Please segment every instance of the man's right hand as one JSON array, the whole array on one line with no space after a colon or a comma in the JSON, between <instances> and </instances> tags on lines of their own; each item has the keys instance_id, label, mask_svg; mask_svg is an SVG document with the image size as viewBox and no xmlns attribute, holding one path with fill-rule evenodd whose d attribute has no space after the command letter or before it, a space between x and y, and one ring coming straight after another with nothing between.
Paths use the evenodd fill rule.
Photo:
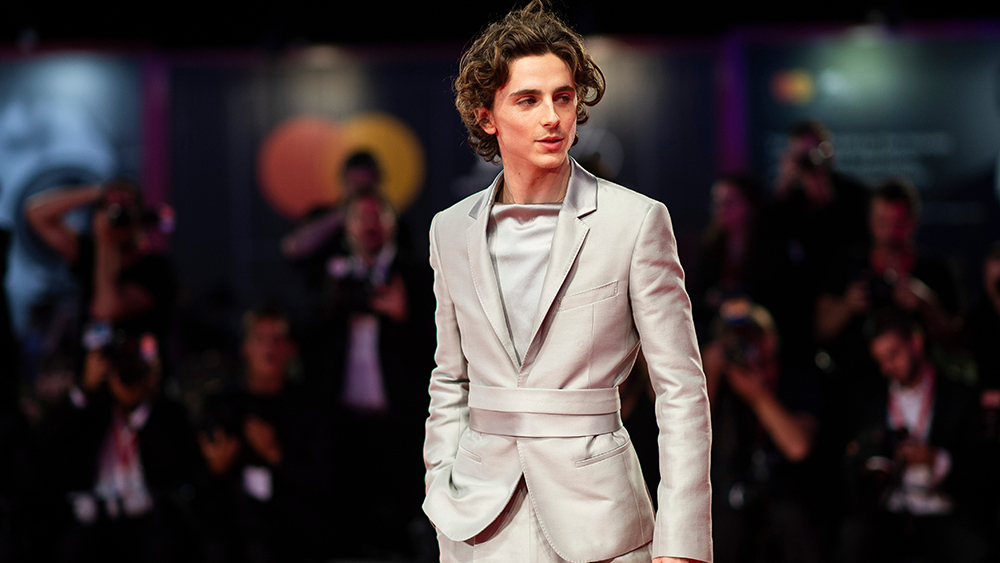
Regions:
<instances>
[{"instance_id":1,"label":"man's right hand","mask_svg":"<svg viewBox=\"0 0 1000 563\"><path fill-rule=\"evenodd\" d=\"M202 452L210 471L213 475L218 476L228 473L235 461L241 446L240 438L227 434L222 428L218 427L214 429L211 439L206 432L200 432L197 439Z\"/></svg>"}]
</instances>

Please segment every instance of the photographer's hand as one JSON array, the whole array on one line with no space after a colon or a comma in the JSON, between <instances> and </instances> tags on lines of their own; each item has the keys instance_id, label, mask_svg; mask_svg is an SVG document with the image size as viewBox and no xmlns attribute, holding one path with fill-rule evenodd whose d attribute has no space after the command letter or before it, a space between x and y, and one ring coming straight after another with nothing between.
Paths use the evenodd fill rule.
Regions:
<instances>
[{"instance_id":1,"label":"photographer's hand","mask_svg":"<svg viewBox=\"0 0 1000 563\"><path fill-rule=\"evenodd\" d=\"M870 299L867 280L858 280L851 283L842 295L821 294L816 303L815 328L817 339L822 342L831 340L838 336L841 332L855 316L866 312L870 306Z\"/></svg>"},{"instance_id":2,"label":"photographer's hand","mask_svg":"<svg viewBox=\"0 0 1000 563\"><path fill-rule=\"evenodd\" d=\"M909 277L904 277L897 281L893 289L893 300L903 310L920 315L930 338L934 341L940 343L952 342L958 331L960 320L945 309L934 290L918 279Z\"/></svg>"},{"instance_id":3,"label":"photographer's hand","mask_svg":"<svg viewBox=\"0 0 1000 563\"><path fill-rule=\"evenodd\" d=\"M729 366L726 372L727 381L732 389L743 401L752 406L771 395L771 391L767 387L764 374L759 368L749 367Z\"/></svg>"},{"instance_id":4,"label":"photographer's hand","mask_svg":"<svg viewBox=\"0 0 1000 563\"><path fill-rule=\"evenodd\" d=\"M727 381L734 392L752 408L757 418L775 445L788 460L794 463L804 460L810 453L817 425L816 419L808 414L789 411L777 398L768 386L765 372L758 368L743 368L731 366L727 370Z\"/></svg>"},{"instance_id":5,"label":"photographer's hand","mask_svg":"<svg viewBox=\"0 0 1000 563\"><path fill-rule=\"evenodd\" d=\"M85 358L84 367L81 382L81 388L84 392L89 393L95 391L105 382L109 368L109 363L101 350L89 350Z\"/></svg>"},{"instance_id":6,"label":"photographer's hand","mask_svg":"<svg viewBox=\"0 0 1000 563\"><path fill-rule=\"evenodd\" d=\"M935 462L937 454L937 449L929 444L909 437L898 445L896 451L896 456L905 465L924 465L933 466Z\"/></svg>"},{"instance_id":7,"label":"photographer's hand","mask_svg":"<svg viewBox=\"0 0 1000 563\"><path fill-rule=\"evenodd\" d=\"M64 221L66 214L79 207L93 203L99 200L102 194L101 186L83 186L71 188L58 188L44 191L29 198L25 204L27 222L33 231L52 249L71 263L76 263L79 253L79 235L67 227Z\"/></svg>"},{"instance_id":8,"label":"photographer's hand","mask_svg":"<svg viewBox=\"0 0 1000 563\"><path fill-rule=\"evenodd\" d=\"M279 441L276 430L273 425L258 416L251 415L246 418L244 425L244 434L248 444L262 459L272 466L276 466L281 463L283 456L283 449Z\"/></svg>"},{"instance_id":9,"label":"photographer's hand","mask_svg":"<svg viewBox=\"0 0 1000 563\"><path fill-rule=\"evenodd\" d=\"M397 322L405 322L408 317L408 304L405 286L401 276L397 275L393 276L389 283L375 288L375 293L371 298L369 304L373 310L384 315Z\"/></svg>"},{"instance_id":10,"label":"photographer's hand","mask_svg":"<svg viewBox=\"0 0 1000 563\"><path fill-rule=\"evenodd\" d=\"M922 303L930 303L933 298L933 291L921 281L913 278L906 277L899 280L893 287L893 300L900 308L906 311L912 312L916 311L920 308Z\"/></svg>"},{"instance_id":11,"label":"photographer's hand","mask_svg":"<svg viewBox=\"0 0 1000 563\"><path fill-rule=\"evenodd\" d=\"M240 438L228 434L220 427L215 428L211 438L205 431L198 433L197 440L208 467L212 475L219 476L228 473L235 461L241 446Z\"/></svg>"}]
</instances>

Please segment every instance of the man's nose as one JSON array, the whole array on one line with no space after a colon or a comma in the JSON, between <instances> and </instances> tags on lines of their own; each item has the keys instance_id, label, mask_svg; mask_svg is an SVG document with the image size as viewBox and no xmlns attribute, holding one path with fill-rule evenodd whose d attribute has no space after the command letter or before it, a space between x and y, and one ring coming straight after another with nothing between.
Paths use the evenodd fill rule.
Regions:
<instances>
[{"instance_id":1,"label":"man's nose","mask_svg":"<svg viewBox=\"0 0 1000 563\"><path fill-rule=\"evenodd\" d=\"M547 127L553 127L559 124L560 118L558 113L552 100L549 100L544 103L544 110L542 124Z\"/></svg>"}]
</instances>

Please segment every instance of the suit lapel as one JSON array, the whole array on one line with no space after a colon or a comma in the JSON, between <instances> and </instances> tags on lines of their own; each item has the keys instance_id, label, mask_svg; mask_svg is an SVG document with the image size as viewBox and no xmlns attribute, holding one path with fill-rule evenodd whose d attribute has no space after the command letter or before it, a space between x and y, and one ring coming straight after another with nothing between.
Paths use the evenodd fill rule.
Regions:
<instances>
[{"instance_id":1,"label":"suit lapel","mask_svg":"<svg viewBox=\"0 0 1000 563\"><path fill-rule=\"evenodd\" d=\"M467 247L472 278L478 298L494 332L506 351L514 367L518 365L516 353L508 329L497 280L487 242L487 229L490 216L491 203L495 200L497 188L502 177L502 171L476 205L471 209L470 214L474 221L467 231Z\"/></svg>"},{"instance_id":2,"label":"suit lapel","mask_svg":"<svg viewBox=\"0 0 1000 563\"><path fill-rule=\"evenodd\" d=\"M597 179L577 164L575 160L570 159L572 168L566 195L558 219L551 247L549 260L532 331L532 336L521 369L523 375L530 366L541 344L539 334L569 273L579 254L590 228L581 218L597 209Z\"/></svg>"}]
</instances>

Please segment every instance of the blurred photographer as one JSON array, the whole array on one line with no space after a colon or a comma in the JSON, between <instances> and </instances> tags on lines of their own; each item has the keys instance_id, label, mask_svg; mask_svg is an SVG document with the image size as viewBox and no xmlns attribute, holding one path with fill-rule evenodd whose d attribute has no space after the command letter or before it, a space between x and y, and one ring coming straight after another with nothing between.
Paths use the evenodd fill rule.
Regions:
<instances>
[{"instance_id":1,"label":"blurred photographer","mask_svg":"<svg viewBox=\"0 0 1000 563\"><path fill-rule=\"evenodd\" d=\"M65 403L45 420L40 432L43 454L41 488L52 497L51 527L65 526L66 532L54 546L57 561L180 561L191 555L193 537L188 512L205 473L185 408L158 394L161 372L156 339L149 333L136 337L117 331L107 346L88 352L83 374Z\"/></svg>"},{"instance_id":2,"label":"blurred photographer","mask_svg":"<svg viewBox=\"0 0 1000 563\"><path fill-rule=\"evenodd\" d=\"M945 265L918 255L915 239L920 213L920 201L916 189L907 181L898 179L885 182L876 189L872 197L868 216L871 241L865 261L855 279L851 280L842 293L823 293L817 302L816 330L819 340L826 341L835 338L853 318L887 306L893 306L919 315L929 332L928 336L937 342L946 342L953 338L957 325L956 313L958 306L957 287Z\"/></svg>"},{"instance_id":3,"label":"blurred photographer","mask_svg":"<svg viewBox=\"0 0 1000 563\"><path fill-rule=\"evenodd\" d=\"M868 216L871 240L869 245L856 247L854 251L829 259L815 304L815 334L827 357L827 371L842 380L841 390L847 393L857 384L878 383L878 371L869 353L864 328L869 313L891 306L916 315L926 329L927 344L947 349L953 345L958 325L959 293L957 283L946 263L920 253L915 242L920 213L920 201L916 189L904 180L890 180L880 185L873 193Z\"/></svg>"},{"instance_id":4,"label":"blurred photographer","mask_svg":"<svg viewBox=\"0 0 1000 563\"><path fill-rule=\"evenodd\" d=\"M995 475L1000 471L1000 346L1000 250L1000 241L994 243L989 254L984 258L982 272L983 294L966 319L963 336L963 343L972 354L977 368L979 396L985 422L987 470ZM1000 481L993 479L988 481L987 503L993 507L991 514L987 515L993 530L992 560L1000 560L1000 528Z\"/></svg>"},{"instance_id":5,"label":"blurred photographer","mask_svg":"<svg viewBox=\"0 0 1000 563\"><path fill-rule=\"evenodd\" d=\"M785 361L797 365L812 364L814 350L812 332L816 294L826 262L854 246L863 244L867 236L865 218L869 191L860 182L835 170L836 152L831 131L819 121L807 120L796 123L789 132L786 148L781 158L774 193L774 202L759 221L760 229L762 271L770 273L769 278L760 284L755 298L772 312L780 328L784 343Z\"/></svg>"},{"instance_id":6,"label":"blurred photographer","mask_svg":"<svg viewBox=\"0 0 1000 563\"><path fill-rule=\"evenodd\" d=\"M431 290L431 272L426 262L410 257L395 245L396 215L387 202L377 195L367 194L345 201L345 234L351 255L333 257L327 262L326 319L318 347L328 353L325 366L315 371L328 377L327 396L338 406L336 440L349 436L356 463L344 464L346 481L379 483L375 487L349 488L343 491L346 504L359 507L345 523L351 545L345 546L347 555L388 558L415 556L408 531L415 520L424 521L420 509L424 469L420 454L427 411L427 375L433 367L434 338Z\"/></svg>"},{"instance_id":7,"label":"blurred photographer","mask_svg":"<svg viewBox=\"0 0 1000 563\"><path fill-rule=\"evenodd\" d=\"M702 351L712 409L714 438L712 456L713 514L716 562L748 561L819 561L819 550L806 495L812 480L809 465L804 463L810 456L818 429L821 398L814 374L785 372L779 362L778 335L770 313L745 299L729 299L722 304L715 328L715 339Z\"/></svg>"},{"instance_id":8,"label":"blurred photographer","mask_svg":"<svg viewBox=\"0 0 1000 563\"><path fill-rule=\"evenodd\" d=\"M721 303L727 296L740 294L747 295L756 295L762 273L759 269L761 252L758 234L763 195L763 188L756 179L749 175L733 174L719 177L711 188L712 207L710 224L703 234L699 247L697 264L689 284L696 330L699 338L703 341L707 338L711 322L717 314Z\"/></svg>"},{"instance_id":9,"label":"blurred photographer","mask_svg":"<svg viewBox=\"0 0 1000 563\"><path fill-rule=\"evenodd\" d=\"M58 188L42 192L29 198L26 204L26 216L31 229L52 250L66 260L81 289L79 325L99 334L108 334L112 328L122 329L131 334L151 332L163 343L176 293L176 284L173 267L169 259L153 250L146 235L149 228L161 224L159 215L144 208L138 185L121 178L115 178L102 185ZM67 217L72 211L86 206L92 207L88 229L77 233L67 223Z\"/></svg>"},{"instance_id":10,"label":"blurred photographer","mask_svg":"<svg viewBox=\"0 0 1000 563\"><path fill-rule=\"evenodd\" d=\"M291 337L288 317L280 310L271 306L261 306L246 312L243 318L242 354L245 367L237 383L207 398L197 441L212 478L212 489L202 507L207 526L204 559L207 563L244 561L293 563L304 560L319 560L323 542L341 541L340 535L330 532L331 490L336 481L328 423L310 395L290 381L288 376L298 348Z\"/></svg>"},{"instance_id":11,"label":"blurred photographer","mask_svg":"<svg viewBox=\"0 0 1000 563\"><path fill-rule=\"evenodd\" d=\"M974 562L982 559L985 552L977 501L984 491L981 471L983 428L975 390L941 376L926 354L926 341L920 326L912 316L895 308L880 311L871 321L869 348L885 381L874 393L857 393L854 398L858 403L855 439L847 445L847 461L856 504L842 531L842 561L879 561Z\"/></svg>"},{"instance_id":12,"label":"blurred photographer","mask_svg":"<svg viewBox=\"0 0 1000 563\"><path fill-rule=\"evenodd\" d=\"M977 365L978 380L982 393L983 406L989 409L992 416L991 437L995 440L1000 439L1000 418L998 414L1000 407L1000 344L1000 241L994 243L990 253L983 259L983 294L978 304L970 311L964 327L964 343L972 353Z\"/></svg>"}]
</instances>

